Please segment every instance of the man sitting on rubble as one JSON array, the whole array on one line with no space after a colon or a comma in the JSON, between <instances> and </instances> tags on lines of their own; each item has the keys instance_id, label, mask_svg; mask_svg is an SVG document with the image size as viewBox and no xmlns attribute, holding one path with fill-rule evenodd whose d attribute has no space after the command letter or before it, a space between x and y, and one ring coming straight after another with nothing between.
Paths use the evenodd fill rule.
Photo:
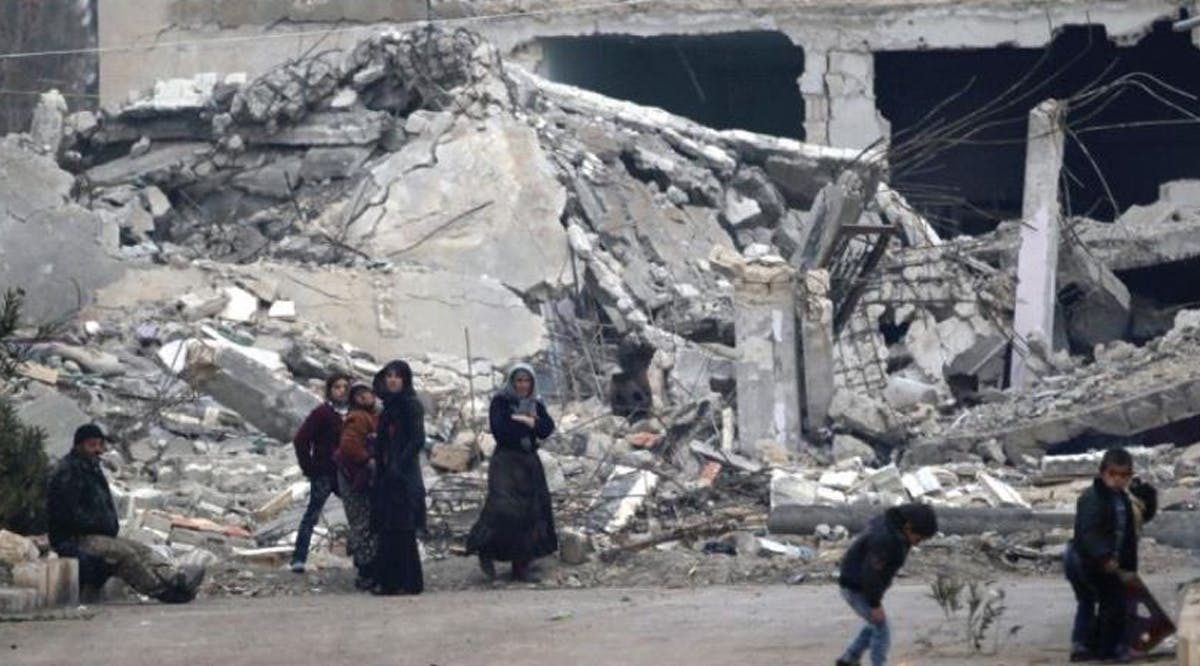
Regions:
<instances>
[{"instance_id":1,"label":"man sitting on rubble","mask_svg":"<svg viewBox=\"0 0 1200 666\"><path fill-rule=\"evenodd\" d=\"M1103 455L1098 476L1077 502L1073 537L1064 554L1064 569L1076 597L1077 609L1071 637L1072 645L1070 660L1074 662L1101 659L1128 661L1131 657L1131 643L1125 581L1136 575L1138 560L1138 538L1142 522L1152 519L1157 509L1157 492L1148 484L1140 483L1130 488L1133 475L1133 458L1125 448L1111 448Z\"/></svg>"},{"instance_id":2,"label":"man sitting on rubble","mask_svg":"<svg viewBox=\"0 0 1200 666\"><path fill-rule=\"evenodd\" d=\"M911 548L936 534L938 530L937 517L932 507L922 504L906 504L890 508L871 522L867 530L854 541L843 557L840 568L839 583L841 594L851 609L867 623L836 662L837 666L856 666L869 649L872 666L885 666L890 645L890 628L881 602L895 575L904 564Z\"/></svg>"},{"instance_id":3,"label":"man sitting on rubble","mask_svg":"<svg viewBox=\"0 0 1200 666\"><path fill-rule=\"evenodd\" d=\"M204 576L203 567L177 567L147 545L118 537L119 526L116 511L107 481L98 462L108 439L96 424L86 424L76 429L72 450L56 464L50 473L47 492L49 535L51 546L60 556L79 559L80 586L97 589L114 573L139 593L167 603L184 603L192 600Z\"/></svg>"}]
</instances>

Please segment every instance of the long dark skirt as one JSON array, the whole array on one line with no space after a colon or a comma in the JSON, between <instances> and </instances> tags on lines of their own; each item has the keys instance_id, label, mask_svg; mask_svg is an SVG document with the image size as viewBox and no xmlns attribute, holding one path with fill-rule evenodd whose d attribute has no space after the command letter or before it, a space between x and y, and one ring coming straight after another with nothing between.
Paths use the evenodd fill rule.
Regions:
<instances>
[{"instance_id":1,"label":"long dark skirt","mask_svg":"<svg viewBox=\"0 0 1200 666\"><path fill-rule=\"evenodd\" d=\"M536 453L505 447L498 447L490 464L488 475L488 494L480 516L468 536L467 551L498 561L526 562L551 554L559 548L554 522L552 502L541 461Z\"/></svg>"},{"instance_id":2,"label":"long dark skirt","mask_svg":"<svg viewBox=\"0 0 1200 666\"><path fill-rule=\"evenodd\" d=\"M386 530L378 534L379 549L375 561L375 581L384 592L393 593L401 592L409 594L420 594L423 590L423 574L415 532L411 530Z\"/></svg>"}]
</instances>

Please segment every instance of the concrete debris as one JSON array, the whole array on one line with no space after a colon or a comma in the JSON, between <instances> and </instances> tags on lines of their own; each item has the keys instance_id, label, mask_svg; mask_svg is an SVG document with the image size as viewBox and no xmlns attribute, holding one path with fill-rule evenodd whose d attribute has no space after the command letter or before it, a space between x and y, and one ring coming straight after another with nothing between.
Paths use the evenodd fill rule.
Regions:
<instances>
[{"instance_id":1,"label":"concrete debris","mask_svg":"<svg viewBox=\"0 0 1200 666\"><path fill-rule=\"evenodd\" d=\"M243 289L236 287L226 287L224 291L225 297L225 306L218 316L223 319L238 322L249 322L258 311L259 303L258 297Z\"/></svg>"},{"instance_id":2,"label":"concrete debris","mask_svg":"<svg viewBox=\"0 0 1200 666\"><path fill-rule=\"evenodd\" d=\"M867 439L892 444L898 443L904 439L904 429L903 420L884 403L873 398L842 389L835 393L829 407L829 417L837 424L854 434Z\"/></svg>"},{"instance_id":3,"label":"concrete debris","mask_svg":"<svg viewBox=\"0 0 1200 666\"><path fill-rule=\"evenodd\" d=\"M6 530L0 529L0 564L11 567L20 563L34 561L40 556L40 551L32 541L22 536Z\"/></svg>"},{"instance_id":4,"label":"concrete debris","mask_svg":"<svg viewBox=\"0 0 1200 666\"><path fill-rule=\"evenodd\" d=\"M659 478L655 473L619 465L613 469L605 484L597 496L596 501L590 512L589 523L595 529L610 534L620 532L633 518L638 508L646 502L658 484Z\"/></svg>"},{"instance_id":5,"label":"concrete debris","mask_svg":"<svg viewBox=\"0 0 1200 666\"><path fill-rule=\"evenodd\" d=\"M992 506L1005 507L1015 507L1030 508L1029 503L1012 487L989 474L981 471L977 477L984 491L989 502Z\"/></svg>"},{"instance_id":6,"label":"concrete debris","mask_svg":"<svg viewBox=\"0 0 1200 666\"><path fill-rule=\"evenodd\" d=\"M286 445L335 370L367 382L390 357L410 361L427 408L429 513L435 524L457 538L482 501L495 441L487 431L487 398L512 360L532 361L560 429L538 452L561 517L560 558L573 566L634 549L687 550L688 541L746 557L826 562L862 516L906 501L927 502L962 516L1060 523L1110 443L1167 445L1133 448L1138 470L1160 486L1166 515L1197 504L1200 455L1193 421L1200 412L1200 314L1149 304L1121 281L1126 271L1199 256L1200 199L1194 182L1164 184L1158 204L1131 207L1115 224L1063 220L1052 192L1055 150L1030 150L1030 212L982 237L943 237L887 180L879 155L736 131L717 131L668 113L550 82L508 62L472 31L386 29L349 48L307 55L255 78L209 74L163 83L122 107L70 114L51 92L40 103L32 132L0 140L0 283L25 288L27 319L35 324L77 314L51 342L34 343L15 400L22 420L48 430L47 453L57 458L77 424L96 420L118 435L119 447L105 458L125 535L182 557L260 565L279 563L289 555L308 489ZM818 532L815 542L764 539L750 526L763 512L749 497L769 497L772 512ZM345 517L333 499L312 560L342 566ZM0 609L43 603L41 587L32 595L0 589ZM7 534L0 531L0 559L10 557ZM37 555L18 543L25 563Z\"/></svg>"},{"instance_id":7,"label":"concrete debris","mask_svg":"<svg viewBox=\"0 0 1200 666\"><path fill-rule=\"evenodd\" d=\"M209 394L270 436L280 441L289 441L311 410L321 403L320 398L315 394L289 380L279 378L267 367L230 348L217 348L200 344L187 349L184 376L195 388Z\"/></svg>"}]
</instances>

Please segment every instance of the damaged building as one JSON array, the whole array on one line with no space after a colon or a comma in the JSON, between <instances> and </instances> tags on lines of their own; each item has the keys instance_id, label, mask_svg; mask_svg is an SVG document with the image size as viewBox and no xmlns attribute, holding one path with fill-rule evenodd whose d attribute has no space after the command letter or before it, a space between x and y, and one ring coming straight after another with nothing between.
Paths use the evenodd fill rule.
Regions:
<instances>
[{"instance_id":1,"label":"damaged building","mask_svg":"<svg viewBox=\"0 0 1200 666\"><path fill-rule=\"evenodd\" d=\"M367 379L392 357L411 359L428 411L427 482L442 557L479 508L494 440L486 432L487 400L511 361L531 360L561 428L541 454L564 526L563 560L578 564L763 527L797 542L742 537L737 548L828 567L867 507L926 500L962 517L946 532L973 535L994 524L1006 539L1035 523L1058 536L1039 535L1033 560L1060 553L1072 503L1107 444L1126 443L1167 498L1153 535L1164 545L1196 548L1193 514L1200 485L1200 322L1191 275L1200 256L1200 193L1197 112L1191 4L1156 0L1053 4L1034 12L1024 3L872 2L853 9L821 0L724 6L645 1L517 14L509 3L98 2L100 109L84 110L47 91L28 130L0 142L0 284L26 290L30 322L69 321L61 336L31 345L20 417L50 430L52 453L64 440L63 415L102 421L123 444L106 459L126 527L136 538L203 561L270 562L289 552L306 488L285 444L335 369ZM1025 558L1032 546L1012 541L992 555ZM336 564L337 529L320 549Z\"/></svg>"}]
</instances>

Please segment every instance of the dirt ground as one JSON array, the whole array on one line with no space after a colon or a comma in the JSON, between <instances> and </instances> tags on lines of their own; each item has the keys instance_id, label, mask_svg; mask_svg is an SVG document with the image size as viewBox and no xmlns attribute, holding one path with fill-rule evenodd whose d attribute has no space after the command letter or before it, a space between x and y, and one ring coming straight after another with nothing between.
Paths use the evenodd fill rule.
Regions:
<instances>
[{"instance_id":1,"label":"dirt ground","mask_svg":"<svg viewBox=\"0 0 1200 666\"><path fill-rule=\"evenodd\" d=\"M325 663L470 665L475 664L685 664L689 665L830 664L859 624L842 602L832 581L834 548L811 562L702 553L699 545L636 554L607 564L596 562L574 567L547 560L542 563L540 585L485 581L469 558L449 557L426 562L427 593L417 598L377 598L353 592L351 572L343 569L316 570L300 575L274 568L216 570L202 598L184 607L127 599L26 621L0 621L0 664L222 664L310 664ZM978 664L988 666L1065 663L1073 598L1053 561L1005 563L1005 558L952 542L917 550L885 603L893 625L893 664ZM1004 590L1003 613L985 634L981 652L968 647L965 610L948 617L932 598L929 583L940 573L971 581L992 581L992 589ZM1200 575L1200 561L1190 554L1148 543L1143 545L1145 576L1168 612L1176 612L1179 585Z\"/></svg>"},{"instance_id":2,"label":"dirt ground","mask_svg":"<svg viewBox=\"0 0 1200 666\"><path fill-rule=\"evenodd\" d=\"M859 623L840 600L834 585L724 585L687 589L637 588L539 589L523 586L429 593L418 597L379 598L341 593L255 599L205 598L184 606L129 602L96 607L66 619L0 623L0 662L7 665L114 664L145 666L161 664L435 664L439 666L569 664L727 665L830 664ZM893 626L893 664L973 664L988 666L1064 663L1072 602L1068 587L1057 578L1028 578L999 580L1006 593L1006 609L982 655L969 652L959 616L948 622L928 594L928 586L910 580L895 587L885 601ZM1151 585L1166 607L1175 609L1177 583L1199 571L1194 568L1151 578Z\"/></svg>"}]
</instances>

